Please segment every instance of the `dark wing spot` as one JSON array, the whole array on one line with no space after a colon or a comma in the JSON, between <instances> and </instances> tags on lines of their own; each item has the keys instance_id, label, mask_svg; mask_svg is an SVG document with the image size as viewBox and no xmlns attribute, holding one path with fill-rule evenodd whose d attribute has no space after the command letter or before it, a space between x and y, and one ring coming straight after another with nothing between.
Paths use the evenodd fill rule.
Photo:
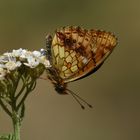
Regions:
<instances>
[{"instance_id":1,"label":"dark wing spot","mask_svg":"<svg viewBox=\"0 0 140 140\"><path fill-rule=\"evenodd\" d=\"M77 42L79 43L77 44L81 46L82 43L81 42Z\"/></svg>"},{"instance_id":2,"label":"dark wing spot","mask_svg":"<svg viewBox=\"0 0 140 140\"><path fill-rule=\"evenodd\" d=\"M73 40L70 38L66 38L64 41L65 46L71 47L72 45L73 47Z\"/></svg>"},{"instance_id":3,"label":"dark wing spot","mask_svg":"<svg viewBox=\"0 0 140 140\"><path fill-rule=\"evenodd\" d=\"M59 32L56 33L56 34L58 38L62 41L64 41L66 37L63 33Z\"/></svg>"},{"instance_id":4,"label":"dark wing spot","mask_svg":"<svg viewBox=\"0 0 140 140\"><path fill-rule=\"evenodd\" d=\"M80 37L84 37L84 35L83 34L79 34Z\"/></svg>"},{"instance_id":5,"label":"dark wing spot","mask_svg":"<svg viewBox=\"0 0 140 140\"><path fill-rule=\"evenodd\" d=\"M87 38L84 39L87 41L89 41L89 39Z\"/></svg>"},{"instance_id":6,"label":"dark wing spot","mask_svg":"<svg viewBox=\"0 0 140 140\"><path fill-rule=\"evenodd\" d=\"M76 52L83 56L86 56L86 52L83 46L81 45L80 47L75 49ZM81 44L79 41L78 45L80 43Z\"/></svg>"},{"instance_id":7,"label":"dark wing spot","mask_svg":"<svg viewBox=\"0 0 140 140\"><path fill-rule=\"evenodd\" d=\"M66 32L67 35L71 34L69 33L71 32Z\"/></svg>"},{"instance_id":8,"label":"dark wing spot","mask_svg":"<svg viewBox=\"0 0 140 140\"><path fill-rule=\"evenodd\" d=\"M96 33L95 35L94 33L93 37L97 37Z\"/></svg>"},{"instance_id":9,"label":"dark wing spot","mask_svg":"<svg viewBox=\"0 0 140 140\"><path fill-rule=\"evenodd\" d=\"M73 43L76 43L76 41L77 40L73 39Z\"/></svg>"}]
</instances>

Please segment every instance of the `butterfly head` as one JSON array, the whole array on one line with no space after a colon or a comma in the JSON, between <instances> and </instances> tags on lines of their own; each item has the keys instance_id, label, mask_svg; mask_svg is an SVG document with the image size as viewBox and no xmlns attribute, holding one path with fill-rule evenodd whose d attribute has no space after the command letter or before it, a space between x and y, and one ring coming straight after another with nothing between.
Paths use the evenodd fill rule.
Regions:
<instances>
[{"instance_id":1,"label":"butterfly head","mask_svg":"<svg viewBox=\"0 0 140 140\"><path fill-rule=\"evenodd\" d=\"M58 83L53 85L55 86L55 90L57 91L57 93L62 95L67 94L66 89L67 85L66 84L62 84Z\"/></svg>"}]
</instances>

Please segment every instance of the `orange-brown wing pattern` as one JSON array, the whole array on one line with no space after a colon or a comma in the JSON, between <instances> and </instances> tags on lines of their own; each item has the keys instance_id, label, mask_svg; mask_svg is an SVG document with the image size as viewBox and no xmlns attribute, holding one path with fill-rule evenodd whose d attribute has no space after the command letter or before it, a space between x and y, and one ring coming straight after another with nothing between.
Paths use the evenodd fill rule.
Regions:
<instances>
[{"instance_id":1,"label":"orange-brown wing pattern","mask_svg":"<svg viewBox=\"0 0 140 140\"><path fill-rule=\"evenodd\" d=\"M99 66L109 55L112 51L116 45L117 43L116 39L114 35L108 32L96 30L86 30L79 27L75 27L71 26L73 27L65 27L56 32L52 43L53 58L54 62L53 63L55 68L59 71L59 75L64 81L65 82L69 82L75 80L84 76Z\"/></svg>"}]
</instances>

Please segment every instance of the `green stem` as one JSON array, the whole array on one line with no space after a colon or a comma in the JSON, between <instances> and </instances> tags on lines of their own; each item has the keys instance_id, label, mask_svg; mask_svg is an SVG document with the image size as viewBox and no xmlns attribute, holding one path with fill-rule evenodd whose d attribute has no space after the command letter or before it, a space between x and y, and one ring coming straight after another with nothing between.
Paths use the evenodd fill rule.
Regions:
<instances>
[{"instance_id":1,"label":"green stem","mask_svg":"<svg viewBox=\"0 0 140 140\"><path fill-rule=\"evenodd\" d=\"M8 135L1 135L0 138L0 140L8 140L9 139Z\"/></svg>"},{"instance_id":2,"label":"green stem","mask_svg":"<svg viewBox=\"0 0 140 140\"><path fill-rule=\"evenodd\" d=\"M20 140L20 129L21 123L20 119L16 113L15 112L13 119L13 123L14 133L14 137L15 139L13 140Z\"/></svg>"},{"instance_id":3,"label":"green stem","mask_svg":"<svg viewBox=\"0 0 140 140\"><path fill-rule=\"evenodd\" d=\"M12 114L7 107L0 98L0 104L1 106L7 114L11 117L12 117Z\"/></svg>"},{"instance_id":4,"label":"green stem","mask_svg":"<svg viewBox=\"0 0 140 140\"><path fill-rule=\"evenodd\" d=\"M14 140L13 134L11 133L9 134L1 135L0 138L0 140Z\"/></svg>"}]
</instances>

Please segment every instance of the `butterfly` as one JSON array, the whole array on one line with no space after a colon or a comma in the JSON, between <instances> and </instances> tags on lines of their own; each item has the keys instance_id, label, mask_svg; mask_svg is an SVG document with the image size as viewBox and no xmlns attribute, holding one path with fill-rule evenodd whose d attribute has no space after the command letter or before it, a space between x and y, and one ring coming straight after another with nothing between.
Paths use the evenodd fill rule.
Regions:
<instances>
[{"instance_id":1,"label":"butterfly","mask_svg":"<svg viewBox=\"0 0 140 140\"><path fill-rule=\"evenodd\" d=\"M71 93L74 98L78 101L82 108L84 108L84 107L77 98L78 98L87 104L91 107L88 103L76 94L67 88L67 84L70 82L83 78L93 73L99 69L102 65L108 56L110 55L117 44L117 39L112 33L104 31L91 29L92 30L87 30L80 27L72 26L66 26L68 27L63 27L55 31L55 34L53 39L51 35L47 35L46 38L46 56L52 66L47 69L47 76L54 86L57 93L62 94L66 94Z\"/></svg>"}]
</instances>

